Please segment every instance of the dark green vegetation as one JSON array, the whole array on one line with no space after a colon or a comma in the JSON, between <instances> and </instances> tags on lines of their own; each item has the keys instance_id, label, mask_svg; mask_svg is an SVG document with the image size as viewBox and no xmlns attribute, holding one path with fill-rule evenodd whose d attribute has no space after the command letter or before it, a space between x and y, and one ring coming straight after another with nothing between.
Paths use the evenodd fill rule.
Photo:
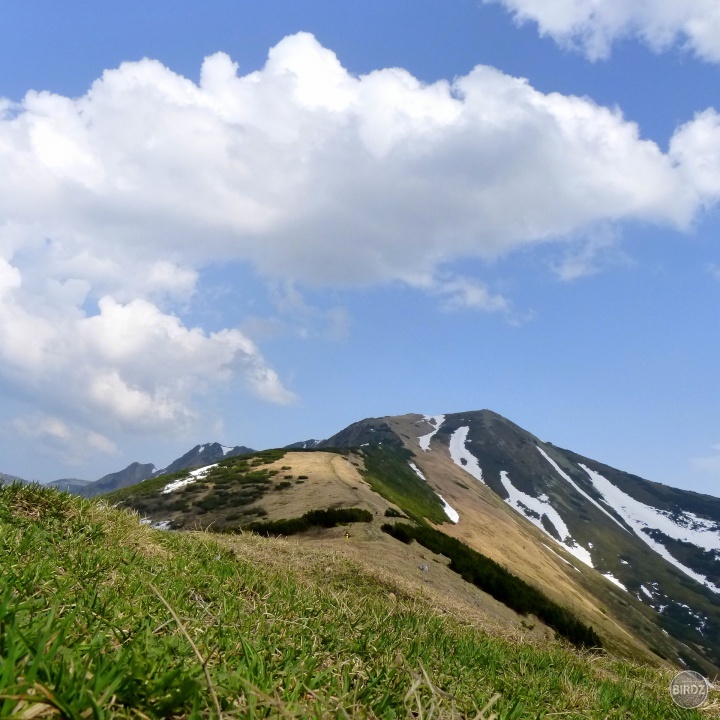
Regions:
<instances>
[{"instance_id":1,"label":"dark green vegetation","mask_svg":"<svg viewBox=\"0 0 720 720\"><path fill-rule=\"evenodd\" d=\"M385 444L358 448L357 453L363 457L365 469L360 471L373 490L402 509L407 516L424 525L426 518L436 524L441 524L447 521L442 503L429 485L414 472L408 463L413 457L412 453L398 444Z\"/></svg>"},{"instance_id":2,"label":"dark green vegetation","mask_svg":"<svg viewBox=\"0 0 720 720\"><path fill-rule=\"evenodd\" d=\"M556 644L541 646L493 637L434 609L426 602L380 582L358 567L333 555L250 534L229 537L202 533L163 533L140 526L137 516L41 487L0 487L0 717L127 718L247 718L474 717L496 692L501 697L492 709L501 720L526 720L555 716L617 720L699 720L703 714L674 707L667 692L669 675L602 656L578 653Z\"/></svg>"},{"instance_id":3,"label":"dark green vegetation","mask_svg":"<svg viewBox=\"0 0 720 720\"><path fill-rule=\"evenodd\" d=\"M252 523L243 528L264 536L287 536L297 534L315 528L330 528L356 522L372 522L373 514L366 510L358 508L328 508L330 509L309 511L298 518L282 519L273 521Z\"/></svg>"},{"instance_id":4,"label":"dark green vegetation","mask_svg":"<svg viewBox=\"0 0 720 720\"><path fill-rule=\"evenodd\" d=\"M414 540L436 554L442 554L450 559L450 569L462 576L465 581L473 584L522 615L533 614L563 637L578 647L601 648L601 641L592 628L585 625L570 612L556 604L535 588L511 573L496 562L472 549L462 542L435 529L423 526L417 527L404 523L383 525L382 530L399 540L408 544Z\"/></svg>"},{"instance_id":5,"label":"dark green vegetation","mask_svg":"<svg viewBox=\"0 0 720 720\"><path fill-rule=\"evenodd\" d=\"M227 458L221 461L196 480L170 493L162 494L162 489L170 483L190 478L190 471L185 470L150 479L131 487L120 489L102 497L106 502L135 510L153 520L170 520L173 528L204 528L210 526L218 531L237 528L267 514L258 503L269 489L281 491L291 487L291 482L274 482L279 472L262 467L285 457L285 450L270 450L247 455Z\"/></svg>"}]
</instances>

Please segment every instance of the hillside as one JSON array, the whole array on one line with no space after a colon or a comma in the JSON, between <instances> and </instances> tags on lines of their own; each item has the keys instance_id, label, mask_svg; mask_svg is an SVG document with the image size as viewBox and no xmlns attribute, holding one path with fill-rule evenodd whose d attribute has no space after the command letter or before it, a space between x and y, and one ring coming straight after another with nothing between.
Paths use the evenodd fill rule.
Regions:
<instances>
[{"instance_id":1,"label":"hillside","mask_svg":"<svg viewBox=\"0 0 720 720\"><path fill-rule=\"evenodd\" d=\"M372 570L342 550L356 544L338 536L321 545L242 534L174 533L155 531L139 522L139 516L45 488L13 485L0 488L0 659L0 714L4 717L342 717L475 717L480 711L518 720L554 715L593 718L682 718L697 720L707 714L677 709L668 696L669 672L595 653L579 652L553 640L527 634L490 632L460 607L437 605L422 583L398 582L380 569Z\"/></svg>"},{"instance_id":2,"label":"hillside","mask_svg":"<svg viewBox=\"0 0 720 720\"><path fill-rule=\"evenodd\" d=\"M660 657L714 676L720 663L720 596L713 580L720 571L720 500L650 482L553 446L490 410L435 416L409 415L362 420L323 442L320 446L367 446L400 447L431 487L459 512L460 522L443 529L559 598L569 598L577 611L597 627L599 613L612 615L628 634L639 640Z\"/></svg>"},{"instance_id":3,"label":"hillside","mask_svg":"<svg viewBox=\"0 0 720 720\"><path fill-rule=\"evenodd\" d=\"M370 512L371 522L355 523L349 531L350 541L342 542L346 529L311 528L295 537L317 549L341 542L343 551L371 569L380 568L399 582L419 583L437 604L458 607L488 627L518 633L532 624L535 633L550 638L558 628L544 626L538 610L532 619L514 612L484 588L475 588L450 569L451 558L415 544L407 547L382 531L383 524L410 519L422 525L432 524L511 571L512 575L540 590L552 602L596 630L604 647L619 656L656 665L683 652L707 675L714 675L715 668L667 634L652 620L652 610L606 581L599 573L577 568L548 547L540 531L480 485L462 482L466 474L452 463L443 470L443 497L452 498L448 507L411 460L410 454L379 427L366 432L384 438L375 445L361 443L357 449L299 451L277 450L226 460L203 469L156 478L106 496L106 500L139 511L148 523L160 528L236 533L242 528L260 531L269 524L276 534L287 534L286 526L274 524L317 510L355 508ZM454 508L461 508L461 521L455 525L451 519ZM435 477L435 470L426 463L422 466Z\"/></svg>"}]
</instances>

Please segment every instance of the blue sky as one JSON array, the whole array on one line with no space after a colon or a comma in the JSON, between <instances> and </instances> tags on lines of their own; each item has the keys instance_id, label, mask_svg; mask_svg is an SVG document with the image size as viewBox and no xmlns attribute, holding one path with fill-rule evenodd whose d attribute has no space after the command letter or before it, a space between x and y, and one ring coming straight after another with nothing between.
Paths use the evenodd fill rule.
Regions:
<instances>
[{"instance_id":1,"label":"blue sky","mask_svg":"<svg viewBox=\"0 0 720 720\"><path fill-rule=\"evenodd\" d=\"M720 30L709 0L681 4L535 0L374 2L136 2L71 4L8 0L0 6L0 363L0 471L43 481L67 476L94 479L137 460L162 465L197 443L213 440L262 448L330 434L366 416L492 409L551 442L651 479L712 494L720 493L720 333L720 214Z\"/></svg>"}]
</instances>

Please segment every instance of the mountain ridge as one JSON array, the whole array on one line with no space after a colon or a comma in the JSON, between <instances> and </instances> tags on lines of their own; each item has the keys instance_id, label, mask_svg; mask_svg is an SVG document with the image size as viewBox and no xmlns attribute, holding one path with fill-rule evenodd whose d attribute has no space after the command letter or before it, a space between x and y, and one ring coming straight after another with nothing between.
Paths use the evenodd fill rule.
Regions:
<instances>
[{"instance_id":1,"label":"mountain ridge","mask_svg":"<svg viewBox=\"0 0 720 720\"><path fill-rule=\"evenodd\" d=\"M356 466L366 485L365 506L382 512L373 495L378 493L398 511L420 524L427 521L496 561L526 581L544 587L553 596L562 600L561 587L587 621L598 623L604 607L615 619L620 646L625 633L639 637L656 654L679 664L720 668L720 499L650 481L546 442L492 410L481 410L430 416L417 414L364 418L326 439L295 442L281 451L262 451L275 458L271 476L244 471L250 485L240 495L214 490L214 481L203 480L211 467L228 468L230 460L251 453L250 447L200 444L162 470L136 463L81 490L82 494L129 488L129 506L149 515L149 521L164 527L176 526L190 511L193 523L214 524L218 530L231 531L245 523L288 518L325 507L331 496L317 484L324 477L337 476L337 462ZM360 481L344 478L336 503L348 508ZM346 459L325 463L320 456L341 449ZM282 452L298 467L295 472L283 469ZM225 509L229 500L240 504L240 511ZM196 495L178 494L189 483ZM171 483L163 481L165 473L179 477ZM663 632L674 639L675 645L663 639ZM371 532L367 541L378 540Z\"/></svg>"}]
</instances>

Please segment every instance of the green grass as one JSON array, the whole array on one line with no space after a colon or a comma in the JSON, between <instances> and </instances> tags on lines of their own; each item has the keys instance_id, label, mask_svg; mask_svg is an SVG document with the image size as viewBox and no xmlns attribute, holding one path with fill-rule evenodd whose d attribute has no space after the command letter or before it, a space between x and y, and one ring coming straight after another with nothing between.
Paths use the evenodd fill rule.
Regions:
<instances>
[{"instance_id":1,"label":"green grass","mask_svg":"<svg viewBox=\"0 0 720 720\"><path fill-rule=\"evenodd\" d=\"M468 624L440 613L420 597L411 597L377 580L346 560L288 542L248 535L235 537L153 531L139 524L138 516L41 487L0 487L0 717L135 718L207 718L221 716L230 718L473 717L497 692L501 696L492 709L500 720L551 717L654 720L665 718L699 720L701 713L676 709L667 693L668 677L652 669L579 653L554 643L543 646L489 636Z\"/></svg>"},{"instance_id":2,"label":"green grass","mask_svg":"<svg viewBox=\"0 0 720 720\"><path fill-rule=\"evenodd\" d=\"M425 518L436 524L441 524L448 521L442 503L431 487L414 472L408 463L413 457L412 453L399 445L384 444L378 447L373 446L358 448L357 452L363 457L365 469L361 471L364 478L371 486L373 490L402 509L409 518L426 525Z\"/></svg>"}]
</instances>

